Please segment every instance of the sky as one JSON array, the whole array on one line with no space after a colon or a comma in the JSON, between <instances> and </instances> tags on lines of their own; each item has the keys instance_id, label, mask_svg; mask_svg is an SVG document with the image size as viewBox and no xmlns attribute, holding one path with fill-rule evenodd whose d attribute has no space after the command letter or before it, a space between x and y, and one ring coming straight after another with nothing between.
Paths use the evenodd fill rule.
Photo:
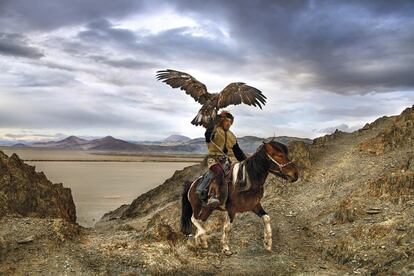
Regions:
<instances>
[{"instance_id":1,"label":"sky","mask_svg":"<svg viewBox=\"0 0 414 276\"><path fill-rule=\"evenodd\" d=\"M205 129L191 125L191 121L201 106L181 90L173 89L155 78L155 71L169 68L186 72L205 84L210 92L219 92L230 82L244 82L262 91L268 101L262 110L251 106L239 105L225 108L236 116L231 130L239 137L250 135L265 137L286 135L313 138L332 132L337 128L344 131L353 131L383 115L397 115L414 103L414 1L195 1L77 0L60 1L0 0L0 122L0 139L25 140L55 140L71 135L86 137L102 137L108 135L127 140L158 140L173 134L179 134L194 138L203 136Z\"/></svg>"}]
</instances>

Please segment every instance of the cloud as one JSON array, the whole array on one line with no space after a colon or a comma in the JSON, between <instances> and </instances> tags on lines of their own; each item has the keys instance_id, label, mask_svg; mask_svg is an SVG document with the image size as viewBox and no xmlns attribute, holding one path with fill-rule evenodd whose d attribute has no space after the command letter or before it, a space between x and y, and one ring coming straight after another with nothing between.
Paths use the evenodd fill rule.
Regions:
<instances>
[{"instance_id":1,"label":"cloud","mask_svg":"<svg viewBox=\"0 0 414 276\"><path fill-rule=\"evenodd\" d=\"M5 55L9 56L29 58L34 59L38 59L45 56L38 48L29 45L29 41L23 36L18 34L12 33L0 33L0 55Z\"/></svg>"},{"instance_id":2,"label":"cloud","mask_svg":"<svg viewBox=\"0 0 414 276\"><path fill-rule=\"evenodd\" d=\"M31 74L19 74L19 83L15 85L22 87L53 87L68 86L72 85L76 83L76 81L72 76L64 74L54 74L50 76L45 75L43 74L39 75Z\"/></svg>"},{"instance_id":3,"label":"cloud","mask_svg":"<svg viewBox=\"0 0 414 276\"><path fill-rule=\"evenodd\" d=\"M2 135L2 139L22 140L32 141L37 140L59 140L67 137L69 135L65 135L61 133L50 134L36 133L32 133L20 133L16 134L12 133L7 133Z\"/></svg>"},{"instance_id":4,"label":"cloud","mask_svg":"<svg viewBox=\"0 0 414 276\"><path fill-rule=\"evenodd\" d=\"M338 118L339 117L366 117L376 115L380 113L385 109L382 108L374 105L360 106L356 105L358 106L348 107L347 108L341 107L327 107L322 109L318 111L320 113L318 114L326 115L332 117Z\"/></svg>"},{"instance_id":5,"label":"cloud","mask_svg":"<svg viewBox=\"0 0 414 276\"><path fill-rule=\"evenodd\" d=\"M140 61L131 57L118 59L111 59L104 56L98 55L92 55L91 58L92 59L99 63L108 65L114 67L118 68L135 69L152 69L157 68L160 66L156 63L147 62L143 61Z\"/></svg>"},{"instance_id":6,"label":"cloud","mask_svg":"<svg viewBox=\"0 0 414 276\"><path fill-rule=\"evenodd\" d=\"M133 32L127 29L117 28L112 25L111 22L106 19L100 19L92 22L87 25L87 30L79 32L78 37L80 40L86 43L92 44L97 42L113 43L117 45L132 45L136 44L137 37Z\"/></svg>"}]
</instances>

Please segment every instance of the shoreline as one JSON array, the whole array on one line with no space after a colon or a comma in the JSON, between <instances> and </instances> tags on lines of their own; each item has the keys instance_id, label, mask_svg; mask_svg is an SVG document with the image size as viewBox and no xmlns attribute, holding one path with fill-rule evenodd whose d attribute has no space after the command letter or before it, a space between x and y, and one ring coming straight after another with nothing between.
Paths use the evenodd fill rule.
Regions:
<instances>
[{"instance_id":1,"label":"shoreline","mask_svg":"<svg viewBox=\"0 0 414 276\"><path fill-rule=\"evenodd\" d=\"M122 160L110 159L106 160L96 159L87 160L83 159L21 159L25 162L174 162L195 163L200 162L204 159L202 158L196 158L192 159L187 159L167 160L158 159L140 160Z\"/></svg>"},{"instance_id":2,"label":"shoreline","mask_svg":"<svg viewBox=\"0 0 414 276\"><path fill-rule=\"evenodd\" d=\"M20 148L22 149L0 146L0 151L2 151L9 156L15 152L24 162L170 162L174 163L179 162L185 162L198 163L203 161L206 154L201 154L197 153L191 154L167 153L147 153L125 152L109 152L89 151L62 149L32 148Z\"/></svg>"}]
</instances>

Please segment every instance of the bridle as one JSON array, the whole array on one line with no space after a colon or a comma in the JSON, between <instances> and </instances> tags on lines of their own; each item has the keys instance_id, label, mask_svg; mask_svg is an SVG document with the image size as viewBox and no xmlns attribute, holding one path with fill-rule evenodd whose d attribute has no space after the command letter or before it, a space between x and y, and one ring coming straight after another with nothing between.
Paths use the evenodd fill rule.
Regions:
<instances>
[{"instance_id":1,"label":"bridle","mask_svg":"<svg viewBox=\"0 0 414 276\"><path fill-rule=\"evenodd\" d=\"M290 161L284 164L281 164L279 163L275 160L266 152L267 155L269 159L279 167L279 171L278 172L273 170L269 169L270 172L279 173L279 172L283 174L283 168L287 166L292 163L294 162Z\"/></svg>"},{"instance_id":2,"label":"bridle","mask_svg":"<svg viewBox=\"0 0 414 276\"><path fill-rule=\"evenodd\" d=\"M271 161L277 165L279 169L279 171L276 171L269 169L269 172L278 173L283 174L283 168L294 162L292 161L290 161L284 164L281 164L275 160L267 153L266 149L263 150L265 151L267 156L270 160ZM263 142L263 144L255 151L257 152L261 150L264 146L265 142Z\"/></svg>"}]
</instances>

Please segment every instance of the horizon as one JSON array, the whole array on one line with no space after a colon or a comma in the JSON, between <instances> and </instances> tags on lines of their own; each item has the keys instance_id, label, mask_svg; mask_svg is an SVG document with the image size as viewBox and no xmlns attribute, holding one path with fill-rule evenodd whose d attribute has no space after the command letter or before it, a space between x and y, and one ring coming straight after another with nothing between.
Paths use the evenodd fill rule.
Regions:
<instances>
[{"instance_id":1,"label":"horizon","mask_svg":"<svg viewBox=\"0 0 414 276\"><path fill-rule=\"evenodd\" d=\"M35 139L23 139L19 136L15 137L12 135L8 135L9 139L0 139L0 146L9 146L13 143L29 143L46 142L50 142L54 141L57 142L66 139L70 137L74 137L84 139L90 141L96 139L100 139L104 138L109 137L130 142L161 142L172 136L182 136L188 138L192 140L202 138L205 136L192 137L177 133L171 134L167 136L157 140L140 139L134 140L122 137L117 137L113 135L109 134L102 136L83 135L69 134L58 133L54 136L49 138L43 138L47 135L40 135L40 137L35 137ZM414 107L414 105L405 107L399 114L388 115L384 115L379 117L372 121L366 123L358 128L342 130L339 128L332 129L328 132L319 136L313 138L307 137L294 136L284 135L277 135L274 137L288 137L313 140L320 137L327 135L333 134L337 130L348 133L351 133L360 129L366 124L372 123L376 120L384 116L389 117L397 116L401 114L401 112L408 108ZM237 138L244 138L249 136L266 139L274 136L263 137L252 135L244 135Z\"/></svg>"},{"instance_id":2,"label":"horizon","mask_svg":"<svg viewBox=\"0 0 414 276\"><path fill-rule=\"evenodd\" d=\"M172 134L160 140L128 140L121 137L114 137L113 135L97 136L79 136L75 135L61 136L63 137L57 140L53 139L39 140L0 140L0 145L0 146L4 146L6 145L2 144L1 143L7 142L11 143L13 142L20 143L29 142L27 143L49 142L58 142L69 138L72 137L83 139L89 141L96 140L94 139L112 138L125 141L136 142L162 142L169 138L173 136L181 136L184 138L189 138L190 140L199 139L201 138L204 139L204 137L190 137L178 134ZM237 138L253 137L266 139L271 137L259 137L252 135L245 135L247 136L242 136ZM308 139L312 140L312 139L304 137L292 137L293 138ZM276 138L279 137L289 137L287 136L284 135L280 136L276 136Z\"/></svg>"},{"instance_id":3,"label":"horizon","mask_svg":"<svg viewBox=\"0 0 414 276\"><path fill-rule=\"evenodd\" d=\"M203 137L205 129L189 124L201 106L179 89L174 89L156 79L155 72L169 68L188 73L206 85L209 92L218 92L231 82L244 82L262 91L267 98L263 110L245 105L230 106L226 109L234 114L235 122L232 128L237 137L252 136L260 137L287 136L313 139L331 133L336 129L351 132L380 117L397 115L414 103L414 51L412 46L414 34L414 1L380 1L368 2L350 1L338 3L323 1L256 2L246 1L229 2L215 1L131 1L88 0L78 2L45 0L38 3L26 0L0 2L0 70L0 140L54 140L73 135L80 137L103 137L108 135L131 141L159 141L170 135L183 135L193 139Z\"/></svg>"}]
</instances>

